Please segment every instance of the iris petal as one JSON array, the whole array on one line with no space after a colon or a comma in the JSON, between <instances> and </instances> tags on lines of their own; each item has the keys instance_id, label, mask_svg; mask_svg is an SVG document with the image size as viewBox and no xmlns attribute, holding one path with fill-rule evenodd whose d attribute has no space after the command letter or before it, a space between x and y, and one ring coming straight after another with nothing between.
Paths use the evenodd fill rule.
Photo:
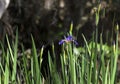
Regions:
<instances>
[{"instance_id":1,"label":"iris petal","mask_svg":"<svg viewBox=\"0 0 120 84\"><path fill-rule=\"evenodd\" d=\"M75 45L78 45L78 42L74 40L73 43L74 41Z\"/></svg>"},{"instance_id":2,"label":"iris petal","mask_svg":"<svg viewBox=\"0 0 120 84\"><path fill-rule=\"evenodd\" d=\"M78 42L75 40L74 39L72 36L68 36L67 38L63 39L59 42L59 45L63 44L64 42L69 43L67 42L72 42L76 45L78 45Z\"/></svg>"},{"instance_id":3,"label":"iris petal","mask_svg":"<svg viewBox=\"0 0 120 84\"><path fill-rule=\"evenodd\" d=\"M66 41L63 40L62 39L59 43L60 46L62 44Z\"/></svg>"},{"instance_id":4,"label":"iris petal","mask_svg":"<svg viewBox=\"0 0 120 84\"><path fill-rule=\"evenodd\" d=\"M71 41L73 40L73 37L72 36L68 36L66 39L66 40Z\"/></svg>"}]
</instances>

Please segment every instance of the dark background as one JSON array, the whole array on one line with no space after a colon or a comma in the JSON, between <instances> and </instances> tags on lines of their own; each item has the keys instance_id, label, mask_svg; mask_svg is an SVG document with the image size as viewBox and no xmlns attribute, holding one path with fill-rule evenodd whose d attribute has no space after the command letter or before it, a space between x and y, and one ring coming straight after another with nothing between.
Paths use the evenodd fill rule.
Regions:
<instances>
[{"instance_id":1,"label":"dark background","mask_svg":"<svg viewBox=\"0 0 120 84\"><path fill-rule=\"evenodd\" d=\"M114 26L116 23L120 24L120 10L119 12L120 6L120 1L118 0L11 0L11 1L8 8L4 14L0 23L1 27L0 38L2 41L6 33L8 34L12 41L13 39L14 41L16 29L18 28L19 36L19 42L20 44L23 43L26 49L29 48L31 48L31 34L33 35L37 48L41 48L42 45L48 45L52 43L52 42L57 43L65 35L66 35L69 30L69 27L72 21L74 25L73 34L77 39L80 46L84 44L81 34L83 33L88 41L89 40L90 40L92 36L92 34L95 30L95 13L94 9L96 9L100 3L102 5L101 9L99 27L99 34L102 33L103 35L103 41L106 42L110 43L114 41L114 39L113 38L115 33ZM105 14L104 12L105 10Z\"/></svg>"}]
</instances>

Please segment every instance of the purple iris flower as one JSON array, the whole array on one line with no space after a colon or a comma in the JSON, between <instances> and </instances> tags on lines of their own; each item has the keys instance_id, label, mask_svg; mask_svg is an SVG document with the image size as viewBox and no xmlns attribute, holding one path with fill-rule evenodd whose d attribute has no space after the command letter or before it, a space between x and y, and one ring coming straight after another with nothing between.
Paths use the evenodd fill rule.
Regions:
<instances>
[{"instance_id":1,"label":"purple iris flower","mask_svg":"<svg viewBox=\"0 0 120 84\"><path fill-rule=\"evenodd\" d=\"M61 40L59 43L59 45L64 44L62 43L67 43L72 42L76 45L78 45L78 42L75 40L74 39L72 36L70 36L66 37L66 38Z\"/></svg>"}]
</instances>

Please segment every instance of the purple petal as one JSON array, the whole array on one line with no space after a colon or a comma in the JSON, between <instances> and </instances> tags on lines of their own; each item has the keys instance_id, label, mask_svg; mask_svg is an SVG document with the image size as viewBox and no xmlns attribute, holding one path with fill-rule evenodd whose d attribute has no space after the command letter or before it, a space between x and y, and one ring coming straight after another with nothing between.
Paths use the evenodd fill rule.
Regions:
<instances>
[{"instance_id":1,"label":"purple petal","mask_svg":"<svg viewBox=\"0 0 120 84\"><path fill-rule=\"evenodd\" d=\"M74 41L75 45L78 45L78 42L74 40L73 43Z\"/></svg>"},{"instance_id":2,"label":"purple petal","mask_svg":"<svg viewBox=\"0 0 120 84\"><path fill-rule=\"evenodd\" d=\"M65 39L68 41L72 41L73 39L73 37L71 36L69 36Z\"/></svg>"},{"instance_id":3,"label":"purple petal","mask_svg":"<svg viewBox=\"0 0 120 84\"><path fill-rule=\"evenodd\" d=\"M62 44L66 41L63 40L62 39L59 43L60 46Z\"/></svg>"},{"instance_id":4,"label":"purple petal","mask_svg":"<svg viewBox=\"0 0 120 84\"><path fill-rule=\"evenodd\" d=\"M69 36L64 39L62 39L59 43L59 45L63 44L64 42L69 43L67 42L72 42L76 45L78 45L78 42L74 40L73 36L69 35L71 36Z\"/></svg>"}]
</instances>

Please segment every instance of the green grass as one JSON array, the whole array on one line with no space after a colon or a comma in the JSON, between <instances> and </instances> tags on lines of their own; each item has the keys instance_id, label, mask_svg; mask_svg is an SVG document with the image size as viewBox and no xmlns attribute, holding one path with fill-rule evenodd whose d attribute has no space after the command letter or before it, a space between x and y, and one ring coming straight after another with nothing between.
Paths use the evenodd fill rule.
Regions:
<instances>
[{"instance_id":1,"label":"green grass","mask_svg":"<svg viewBox=\"0 0 120 84\"><path fill-rule=\"evenodd\" d=\"M0 57L0 84L23 84L21 83L28 84L116 84L117 82L116 73L117 75L117 61L119 53L118 42L119 27L118 25L115 27L116 31L116 40L114 44L110 46L106 45L108 44L103 44L102 39L102 33L100 39L100 43L97 42L98 38L98 29L99 17L100 7L99 7L97 12L96 13L96 31L93 35L93 37L92 41L88 42L85 37L83 34L83 36L85 44L83 47L79 47L77 48L75 44L71 42L62 44L62 51L60 54L60 60L55 60L57 59L55 55L54 44L52 45L53 51L52 51L54 59L53 61L50 52L48 52L48 65L49 71L48 76L45 80L41 72L41 65L43 60L42 57L44 48L43 46L38 54L34 41L33 37L31 35L32 43L32 48L30 54L30 55L25 53L24 46L22 45L22 53L20 57L18 55L18 32L16 32L16 38L14 42L13 40L13 44L10 44L8 37L6 35L8 48L4 50L4 45L1 44L2 55ZM72 35L73 25L72 23L68 35ZM57 61L60 61L60 65L57 64ZM60 69L58 72L57 66L61 66L58 68Z\"/></svg>"},{"instance_id":2,"label":"green grass","mask_svg":"<svg viewBox=\"0 0 120 84\"><path fill-rule=\"evenodd\" d=\"M54 60L52 60L51 55L48 51L48 53L49 71L50 69L49 76L46 80L44 78L45 83L50 84L96 84L116 84L116 80L117 80L116 76L117 62L119 52L118 45L118 34L119 32L117 30L116 42L114 45L108 46L107 45L102 43L102 39L100 43L98 43L95 41L87 42L83 34L83 37L85 42L85 46L76 48L76 46L72 43L64 43L62 46L62 53L60 53L60 59L58 60L56 60L56 58L55 54L54 55ZM40 53L37 53L34 41L32 36L32 51L30 56L29 58L25 52L23 45L22 48L22 55L19 60L18 57L18 53L17 55L18 49L18 34L16 34L16 39L14 43L13 41L13 45L10 45L8 38L7 36L7 40L8 46L7 50L4 49L2 44L2 53L0 67L0 74L1 72L0 78L0 82L6 84L10 83L14 84L15 83L20 84L23 82L27 84L42 84L43 80L43 77L40 69L41 69L42 58L43 50L44 48L41 49ZM56 67L58 66L61 66L60 69L61 72L58 72ZM61 65L58 65L57 66L57 61L61 61ZM54 43L53 45L53 54L54 52L55 53L54 49ZM38 58L39 56L39 60Z\"/></svg>"}]
</instances>

